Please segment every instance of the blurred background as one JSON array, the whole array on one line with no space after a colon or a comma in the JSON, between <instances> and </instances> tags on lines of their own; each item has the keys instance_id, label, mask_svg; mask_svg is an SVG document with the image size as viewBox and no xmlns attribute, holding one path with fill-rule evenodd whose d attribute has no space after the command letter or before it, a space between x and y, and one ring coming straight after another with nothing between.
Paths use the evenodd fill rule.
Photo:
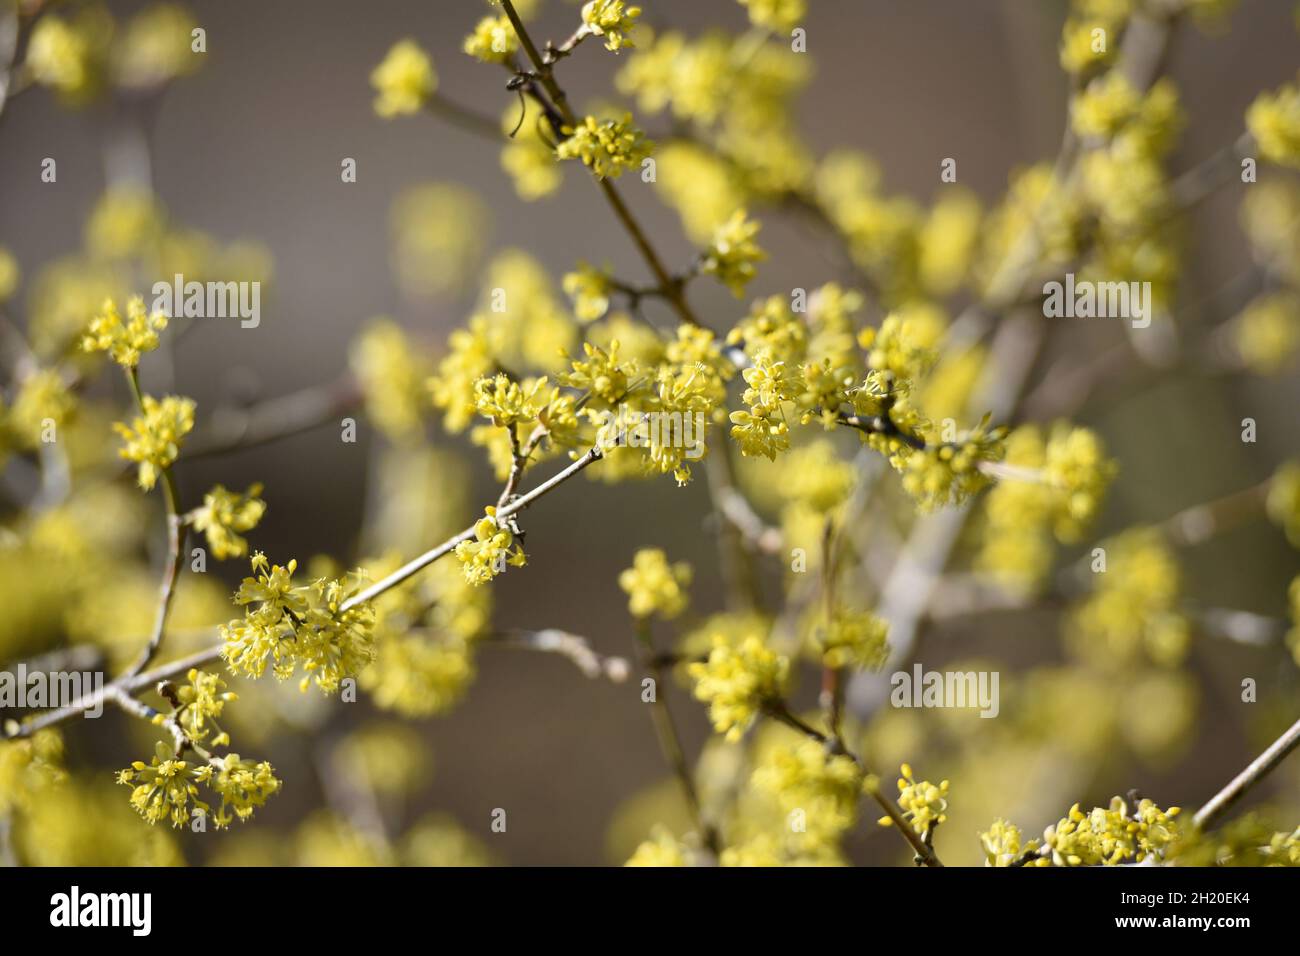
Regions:
<instances>
[{"instance_id":1,"label":"blurred background","mask_svg":"<svg viewBox=\"0 0 1300 956\"><path fill-rule=\"evenodd\" d=\"M349 345L368 318L389 315L432 352L466 319L480 290L471 276L493 251L514 246L533 253L557 279L580 259L609 262L619 276L644 277L644 266L587 177L570 168L558 193L538 203L521 203L499 166L496 146L430 116L388 122L374 115L369 74L396 40L410 35L432 55L446 96L496 118L516 103L502 73L461 54L460 43L485 9L472 0L318 0L309 4L196 1L187 6L208 37L202 68L151 103L64 109L43 89L13 99L0 122L0 238L28 278L82 244L88 217L114 175L142 173L172 217L225 243L252 241L273 264L258 329L199 319L176 340L168 361L141 366L147 391L183 390L206 413L333 383L347 372ZM939 161L956 157L960 182L994 205L1014 168L1053 158L1061 139L1069 84L1056 59L1067 4L1053 0L813 0L806 21L811 79L794 112L811 150L862 149L880 163L885 190L929 204L939 190ZM605 864L625 860L654 819L682 819L635 682L590 681L559 657L485 645L467 698L448 714L409 724L432 766L393 813L404 821L428 811L450 814L502 864ZM529 566L493 585L497 626L568 629L604 653L632 656L632 634L617 576L640 547L659 547L697 569L691 597L698 615L720 610L716 539L702 480L680 490L667 480L616 486L579 480L527 515ZM1300 383L1294 373L1261 380L1176 373L1125 382L1075 417L1100 431L1122 468L1094 538L1256 484L1296 450ZM1195 686L1182 745L1145 760L1128 752L1076 779L1076 792L1050 813L1032 801L1033 778L980 778L1034 832L1078 800L1100 802L1133 786L1167 804L1197 804L1228 780L1300 705L1300 682L1279 641L1256 646L1198 635L1187 667ZM362 420L356 445L342 442L333 423L259 447L180 463L182 494L190 500L217 481L235 489L260 480L270 510L251 540L276 561L327 554L346 564L362 554L361 527L377 506L376 432ZM1190 120L1169 165L1181 171L1234 140L1255 94L1294 79L1300 51L1289 2L1244 0L1219 30L1180 29L1168 60ZM284 791L235 832L178 837L190 862L218 860L254 839L279 840L316 808L349 802L332 791L320 749L374 716L368 705L322 704L305 730L255 746L287 782ZM465 288L434 297L405 293L393 266L393 215L407 189L430 182L454 182L476 193L486 216L471 227L484 241ZM1259 520L1180 554L1188 593L1205 604L1284 619L1286 586L1300 564L1276 529ZM1188 219L1179 320L1211 326L1231 316L1245 301L1230 285L1251 262L1238 221L1239 196L1231 189L1202 203ZM999 659L1005 674L1061 658L1058 608L1038 612L947 619L927 625L919 657L930 670L967 659ZM818 285L838 275L823 246L796 217L764 212L762 242L770 257L748 297ZM116 769L135 757L148 734L115 714L90 726L68 726L69 763ZM933 778L953 777L955 805L962 803L962 776L929 748L955 718L940 711L909 714L905 747L875 743L885 777L898 749ZM647 0L644 20L695 35L712 28L743 32L746 11L731 0ZM628 199L669 262L686 262L693 251L675 214L629 178ZM609 100L618 59L591 47L563 64L565 85L578 105ZM479 450L434 428L435 444L464 453L471 482L459 528L498 490ZM864 818L845 841L853 862L890 864L904 858L902 843ZM959 816L937 842L952 862L977 862L984 818ZM697 753L710 734L704 710L677 687L672 697L688 753ZM729 327L744 309L722 289L699 287L691 301L714 327ZM577 21L573 4L548 0L534 19L537 35L562 40ZM1296 811L1300 766L1287 767L1261 797ZM1060 355L1105 347L1114 330L1085 327L1056 345ZM1161 703L1129 698L1115 716L1120 726ZM245 567L234 561L209 569L233 588ZM1256 445L1234 440L1244 416L1259 422ZM1240 703L1241 678L1258 680L1259 704ZM449 494L434 472L422 492L435 504ZM494 808L509 810L508 832L489 831ZM57 158L57 183L40 181L43 158ZM356 183L339 181L343 159L356 159ZM107 374L94 388L127 400ZM156 503L145 501L138 521L156 522ZM121 18L141 5L110 3ZM1071 713L1068 693L1053 705Z\"/></svg>"}]
</instances>

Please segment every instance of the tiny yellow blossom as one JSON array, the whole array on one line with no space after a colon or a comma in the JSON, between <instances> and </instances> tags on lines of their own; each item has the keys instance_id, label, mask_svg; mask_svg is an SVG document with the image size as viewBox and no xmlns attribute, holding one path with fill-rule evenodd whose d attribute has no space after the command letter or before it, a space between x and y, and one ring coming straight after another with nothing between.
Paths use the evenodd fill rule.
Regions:
<instances>
[{"instance_id":1,"label":"tiny yellow blossom","mask_svg":"<svg viewBox=\"0 0 1300 956\"><path fill-rule=\"evenodd\" d=\"M0 305L11 299L18 287L21 275L17 261L7 249L0 247Z\"/></svg>"},{"instance_id":2,"label":"tiny yellow blossom","mask_svg":"<svg viewBox=\"0 0 1300 956\"><path fill-rule=\"evenodd\" d=\"M692 573L690 565L684 562L669 563L662 549L641 549L634 556L633 566L621 572L619 576L619 585L629 596L629 611L634 617L645 618L656 613L666 620L679 615L687 606L688 596L685 590L691 581Z\"/></svg>"},{"instance_id":3,"label":"tiny yellow blossom","mask_svg":"<svg viewBox=\"0 0 1300 956\"><path fill-rule=\"evenodd\" d=\"M581 15L585 28L590 34L604 38L606 49L615 53L624 48L630 48L635 45L630 36L642 11L639 6L628 6L621 0L590 0L582 6Z\"/></svg>"},{"instance_id":4,"label":"tiny yellow blossom","mask_svg":"<svg viewBox=\"0 0 1300 956\"><path fill-rule=\"evenodd\" d=\"M133 368L138 365L142 353L156 349L159 344L159 332L168 325L168 317L160 312L148 313L142 297L134 296L127 303L127 318L124 322L113 300L106 300L99 315L95 317L82 341L84 352L107 351L116 362L126 368Z\"/></svg>"},{"instance_id":5,"label":"tiny yellow blossom","mask_svg":"<svg viewBox=\"0 0 1300 956\"><path fill-rule=\"evenodd\" d=\"M161 401L145 394L142 398L142 415L135 417L131 426L115 422L113 427L126 443L119 453L121 457L139 464L138 480L144 490L152 489L162 471L168 468L179 457L180 441L193 429L195 403L186 397L166 396Z\"/></svg>"},{"instance_id":6,"label":"tiny yellow blossom","mask_svg":"<svg viewBox=\"0 0 1300 956\"><path fill-rule=\"evenodd\" d=\"M190 521L195 529L205 534L213 556L220 560L233 557L241 557L247 554L248 543L240 534L255 528L265 512L267 504L258 497L262 489L261 484L254 484L242 495L218 485L205 495L203 505L191 512Z\"/></svg>"},{"instance_id":7,"label":"tiny yellow blossom","mask_svg":"<svg viewBox=\"0 0 1300 956\"><path fill-rule=\"evenodd\" d=\"M716 230L711 244L703 257L701 267L704 273L716 276L738 298L743 296L746 286L756 275L756 264L767 257L754 240L761 227L759 223L749 219L744 210L738 210Z\"/></svg>"},{"instance_id":8,"label":"tiny yellow blossom","mask_svg":"<svg viewBox=\"0 0 1300 956\"><path fill-rule=\"evenodd\" d=\"M589 115L574 129L567 128L563 130L566 137L555 150L559 159L580 159L599 178L618 178L625 172L641 164L653 152L654 144L645 138L643 133L631 125L631 114L626 114L620 119L599 120Z\"/></svg>"},{"instance_id":9,"label":"tiny yellow blossom","mask_svg":"<svg viewBox=\"0 0 1300 956\"><path fill-rule=\"evenodd\" d=\"M789 659L772 652L757 636L749 636L734 647L718 636L706 662L691 663L687 671L695 683L694 693L696 698L708 704L714 728L730 741L737 741L766 705L780 697L789 673Z\"/></svg>"},{"instance_id":10,"label":"tiny yellow blossom","mask_svg":"<svg viewBox=\"0 0 1300 956\"><path fill-rule=\"evenodd\" d=\"M928 781L915 781L911 766L905 763L901 767L901 776L896 783L900 793L898 800L904 816L916 833L924 838L936 827L946 821L947 817L949 781L945 780L936 785ZM884 816L877 821L883 826L891 826L894 821L890 816Z\"/></svg>"},{"instance_id":11,"label":"tiny yellow blossom","mask_svg":"<svg viewBox=\"0 0 1300 956\"><path fill-rule=\"evenodd\" d=\"M463 541L456 546L454 554L461 563L466 580L475 585L484 583L504 571L507 564L518 567L526 564L526 556L521 546L516 544L511 528L496 521L496 507L488 506L485 510L485 517L476 522L473 540Z\"/></svg>"},{"instance_id":12,"label":"tiny yellow blossom","mask_svg":"<svg viewBox=\"0 0 1300 956\"><path fill-rule=\"evenodd\" d=\"M1247 127L1257 142L1262 155L1271 162L1300 169L1300 85L1285 85L1273 93L1261 93L1247 111L1246 120Z\"/></svg>"},{"instance_id":13,"label":"tiny yellow blossom","mask_svg":"<svg viewBox=\"0 0 1300 956\"><path fill-rule=\"evenodd\" d=\"M398 42L389 50L384 59L371 73L370 82L377 92L374 108L378 115L385 118L416 113L426 104L436 91L438 79L432 61L415 40L408 38Z\"/></svg>"},{"instance_id":14,"label":"tiny yellow blossom","mask_svg":"<svg viewBox=\"0 0 1300 956\"><path fill-rule=\"evenodd\" d=\"M518 48L518 39L508 17L503 15L496 17L489 16L481 19L476 26L474 32L467 36L463 44L463 52L485 63L507 63Z\"/></svg>"}]
</instances>

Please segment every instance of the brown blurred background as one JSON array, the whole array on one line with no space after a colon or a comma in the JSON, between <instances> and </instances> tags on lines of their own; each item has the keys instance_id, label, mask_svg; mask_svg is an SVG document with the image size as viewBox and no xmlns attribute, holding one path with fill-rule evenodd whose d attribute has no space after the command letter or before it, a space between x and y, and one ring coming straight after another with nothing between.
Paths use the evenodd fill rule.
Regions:
<instances>
[{"instance_id":1,"label":"brown blurred background","mask_svg":"<svg viewBox=\"0 0 1300 956\"><path fill-rule=\"evenodd\" d=\"M201 322L177 348L175 378L206 409L227 400L237 382L268 398L332 379L345 368L347 344L367 317L390 313L424 342L439 343L465 316L463 305L404 302L390 269L388 215L394 196L416 181L456 181L477 190L493 211L491 245L529 249L558 277L579 258L608 259L620 275L642 276L636 253L585 177L571 170L559 195L531 206L518 201L488 144L427 117L388 122L373 115L368 74L394 41L409 34L432 53L446 94L496 117L512 102L500 72L464 57L459 44L484 9L473 0L315 0L309 3L198 0L190 5L209 37L206 67L167 93L152 128L154 188L175 217L222 239L257 238L274 256L275 280L257 330ZM806 27L815 76L797 112L810 144L818 154L838 145L866 150L883 165L886 189L927 201L935 194L940 159L957 157L960 181L993 203L1014 166L1054 156L1064 122L1065 82L1055 58L1065 4L1054 0L812 0ZM635 685L584 680L562 659L486 647L468 700L449 716L418 725L435 753L436 773L421 802L451 812L505 861L518 864L606 862L605 827L620 800L667 776ZM716 558L701 481L680 492L665 480L632 486L570 485L528 516L530 565L496 585L498 625L570 628L609 653L631 653L624 598L614 578L639 546L658 546L696 566L696 608L715 610ZM1094 420L1123 464L1100 534L1258 481L1297 447L1299 383L1293 378L1231 385L1173 381L1112 406ZM15 253L26 275L79 244L84 217L104 187L103 115L57 109L38 91L13 103L0 131L0 241ZM260 449L179 466L188 497L218 480L231 487L264 480L270 510L253 543L278 559L324 552L351 560L362 515L370 429L348 446L331 426ZM1183 169L1236 137L1255 93L1294 78L1300 51L1289 1L1243 0L1223 38L1181 29L1170 62L1190 121L1172 168ZM1258 525L1186 557L1192 592L1210 602L1281 616L1282 594L1298 563L1277 535ZM1132 781L1200 800L1246 763L1248 745L1235 715L1238 664L1220 676L1215 654L1253 651L1210 648L1194 667L1205 674L1204 708L1192 757L1160 777ZM1195 212L1183 302L1201 302L1245 265L1234 197L1219 195ZM832 276L807 234L776 215L764 215L763 243L772 255L751 295L816 284ZM1005 659L1040 659L1058 648L1050 622L1032 621L996 632L958 625L928 646L930 668L947 656L994 652ZM271 757L288 785L252 826L289 825L318 800L304 762L307 742L282 741ZM712 26L743 30L745 12L731 0L646 0L646 19L695 33ZM615 58L585 49L563 66L566 85L577 103L607 94ZM631 186L631 201L671 263L690 254L674 214ZM1259 445L1209 453L1204 433L1230 430L1247 414L1260 421ZM849 843L858 860L896 860L899 847L864 822ZM571 4L547 0L536 33L560 40L576 20ZM692 295L716 328L734 322L740 305L709 289ZM682 695L677 710L692 751L707 735L703 711ZM489 813L497 806L510 810L508 834L488 835ZM1277 674L1259 674L1261 693L1297 693ZM39 182L40 161L58 158L58 184ZM357 159L358 182L339 182L343 157ZM477 488L484 500L496 490L480 464Z\"/></svg>"}]
</instances>

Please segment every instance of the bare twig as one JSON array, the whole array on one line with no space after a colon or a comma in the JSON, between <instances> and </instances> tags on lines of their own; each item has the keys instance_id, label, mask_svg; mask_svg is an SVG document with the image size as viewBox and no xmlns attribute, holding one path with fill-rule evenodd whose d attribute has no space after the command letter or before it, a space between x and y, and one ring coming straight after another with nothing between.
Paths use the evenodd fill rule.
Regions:
<instances>
[{"instance_id":1,"label":"bare twig","mask_svg":"<svg viewBox=\"0 0 1300 956\"><path fill-rule=\"evenodd\" d=\"M1251 789L1273 770L1293 751L1300 745L1300 720L1298 720L1220 791L1211 798L1194 816L1194 821L1201 830L1209 829L1217 821Z\"/></svg>"}]
</instances>

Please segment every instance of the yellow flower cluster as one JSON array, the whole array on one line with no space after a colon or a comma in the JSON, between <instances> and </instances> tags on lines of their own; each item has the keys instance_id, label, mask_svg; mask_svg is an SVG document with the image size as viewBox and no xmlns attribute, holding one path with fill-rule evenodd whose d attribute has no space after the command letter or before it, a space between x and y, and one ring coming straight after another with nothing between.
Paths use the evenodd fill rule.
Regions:
<instances>
[{"instance_id":1,"label":"yellow flower cluster","mask_svg":"<svg viewBox=\"0 0 1300 956\"><path fill-rule=\"evenodd\" d=\"M141 397L142 414L134 418L130 427L117 421L112 427L127 443L119 452L122 458L138 463L138 483L144 490L152 489L161 473L173 464L179 455L181 439L192 430L194 423L195 402L187 398L166 395L161 401L147 394Z\"/></svg>"},{"instance_id":2,"label":"yellow flower cluster","mask_svg":"<svg viewBox=\"0 0 1300 956\"><path fill-rule=\"evenodd\" d=\"M1103 543L1105 571L1096 573L1094 593L1068 616L1066 636L1071 647L1085 659L1117 667L1130 667L1144 651L1155 662L1169 666L1182 660L1191 634L1187 618L1177 610L1181 576L1175 559L1157 529L1136 528Z\"/></svg>"},{"instance_id":3,"label":"yellow flower cluster","mask_svg":"<svg viewBox=\"0 0 1300 956\"><path fill-rule=\"evenodd\" d=\"M1254 373L1260 375L1276 375L1292 363L1300 349L1300 295L1290 289L1262 294L1252 300L1237 317L1234 329L1234 344L1244 363Z\"/></svg>"},{"instance_id":4,"label":"yellow flower cluster","mask_svg":"<svg viewBox=\"0 0 1300 956\"><path fill-rule=\"evenodd\" d=\"M776 32L788 32L800 23L807 11L807 0L738 0L746 8L750 19L754 25L767 28Z\"/></svg>"},{"instance_id":5,"label":"yellow flower cluster","mask_svg":"<svg viewBox=\"0 0 1300 956\"><path fill-rule=\"evenodd\" d=\"M654 151L654 144L645 138L643 133L632 125L632 117L630 113L619 119L598 120L593 116L588 116L575 128L564 127L563 132L566 138L556 147L556 156L561 159L579 159L599 178L619 178L623 173L640 165Z\"/></svg>"},{"instance_id":6,"label":"yellow flower cluster","mask_svg":"<svg viewBox=\"0 0 1300 956\"><path fill-rule=\"evenodd\" d=\"M500 162L503 170L510 176L518 196L525 201L533 201L552 195L562 183L562 172L556 160L552 146L543 135L549 136L549 126L544 120L541 107L531 100L526 100L522 107L513 103L502 116L502 130L505 135L513 134L502 148Z\"/></svg>"},{"instance_id":7,"label":"yellow flower cluster","mask_svg":"<svg viewBox=\"0 0 1300 956\"><path fill-rule=\"evenodd\" d=\"M18 391L7 414L0 418L0 448L6 439L21 448L33 449L39 447L45 438L47 425L62 426L72 420L77 407L77 401L62 374L54 369L41 369L32 372L21 379Z\"/></svg>"},{"instance_id":8,"label":"yellow flower cluster","mask_svg":"<svg viewBox=\"0 0 1300 956\"><path fill-rule=\"evenodd\" d=\"M111 299L104 302L101 313L94 317L82 342L83 349L88 352L107 351L116 362L126 368L133 368L138 365L142 353L156 349L159 344L159 332L167 326L168 317L161 313L147 313L142 296L134 296L127 303L127 318L124 322L115 304Z\"/></svg>"},{"instance_id":9,"label":"yellow flower cluster","mask_svg":"<svg viewBox=\"0 0 1300 956\"><path fill-rule=\"evenodd\" d=\"M82 9L76 16L66 19L56 15L44 16L33 27L27 54L26 64L36 82L53 90L69 105L80 106L92 100L102 88L108 53L108 42L113 26L112 19L104 10L89 6Z\"/></svg>"},{"instance_id":10,"label":"yellow flower cluster","mask_svg":"<svg viewBox=\"0 0 1300 956\"><path fill-rule=\"evenodd\" d=\"M980 841L986 857L985 865L991 867L1007 867L1017 863L1028 854L1034 858L1024 865L1037 866L1051 865L1049 860L1034 856L1041 845L1040 841L1035 839L1022 842L1022 835L1019 828L1005 820L997 819L988 830L980 834Z\"/></svg>"},{"instance_id":11,"label":"yellow flower cluster","mask_svg":"<svg viewBox=\"0 0 1300 956\"><path fill-rule=\"evenodd\" d=\"M1300 867L1300 828L1287 832L1276 831L1260 813L1251 812L1209 832L1192 829L1183 832L1177 842L1166 851L1165 860L1179 866L1281 866Z\"/></svg>"},{"instance_id":12,"label":"yellow flower cluster","mask_svg":"<svg viewBox=\"0 0 1300 956\"><path fill-rule=\"evenodd\" d=\"M259 498L263 486L255 483L243 494L227 490L223 485L217 485L205 495L203 504L190 513L189 519L195 530L204 533L213 556L219 560L247 555L249 542L240 535L255 528L266 511L266 503Z\"/></svg>"},{"instance_id":13,"label":"yellow flower cluster","mask_svg":"<svg viewBox=\"0 0 1300 956\"><path fill-rule=\"evenodd\" d=\"M1246 125L1256 141L1263 156L1271 162L1300 169L1300 86L1287 84L1273 93L1261 93L1246 112Z\"/></svg>"},{"instance_id":14,"label":"yellow flower cluster","mask_svg":"<svg viewBox=\"0 0 1300 956\"><path fill-rule=\"evenodd\" d=\"M430 369L400 326L388 319L376 319L371 321L350 349L350 364L364 395L369 419L389 438L396 441L413 440L421 434L425 412L431 407L426 383Z\"/></svg>"},{"instance_id":15,"label":"yellow flower cluster","mask_svg":"<svg viewBox=\"0 0 1300 956\"><path fill-rule=\"evenodd\" d=\"M1095 808L1085 814L1076 803L1065 817L1044 832L1045 851L1049 851L1055 866L1073 866L1116 865L1128 862L1143 862L1149 855L1161 859L1182 836L1176 818L1181 810L1176 806L1163 811L1150 799L1142 799L1132 811L1126 801L1117 796L1113 798L1107 808Z\"/></svg>"},{"instance_id":16,"label":"yellow flower cluster","mask_svg":"<svg viewBox=\"0 0 1300 956\"><path fill-rule=\"evenodd\" d=\"M212 728L217 732L209 744L214 747L230 745L230 736L217 723L216 719L222 715L225 704L238 699L234 692L225 691L226 683L218 675L191 668L186 675L187 683L175 688L174 695L179 704L170 717L178 722L192 743L203 743Z\"/></svg>"},{"instance_id":17,"label":"yellow flower cluster","mask_svg":"<svg viewBox=\"0 0 1300 956\"><path fill-rule=\"evenodd\" d=\"M770 794L786 816L787 828L790 823L789 815L798 813L797 821L807 836L831 842L852 828L857 820L857 807L862 788L863 774L852 758L842 754L828 754L822 744L806 739L790 742L786 733L781 742L763 749L751 778L755 789Z\"/></svg>"},{"instance_id":18,"label":"yellow flower cluster","mask_svg":"<svg viewBox=\"0 0 1300 956\"><path fill-rule=\"evenodd\" d=\"M412 114L421 110L437 90L437 76L431 59L414 39L407 38L396 42L371 73L370 82L377 92L374 107L376 114L385 118Z\"/></svg>"},{"instance_id":19,"label":"yellow flower cluster","mask_svg":"<svg viewBox=\"0 0 1300 956\"><path fill-rule=\"evenodd\" d=\"M17 261L7 249L0 247L0 304L7 302L15 293L19 285L21 273Z\"/></svg>"},{"instance_id":20,"label":"yellow flower cluster","mask_svg":"<svg viewBox=\"0 0 1300 956\"><path fill-rule=\"evenodd\" d=\"M287 566L271 565L260 551L250 559L254 576L244 578L233 600L246 608L244 618L231 621L220 628L225 643L221 654L233 672L260 678L269 663L277 680L287 680L300 666L305 673L299 686L304 691L312 680L325 693L335 692L344 678L356 676L374 657L373 629L374 611L367 603L342 611L342 605L359 590L359 580L319 578L306 585L294 585L292 578L298 563L292 559Z\"/></svg>"},{"instance_id":21,"label":"yellow flower cluster","mask_svg":"<svg viewBox=\"0 0 1300 956\"><path fill-rule=\"evenodd\" d=\"M579 262L575 271L566 274L562 281L563 290L573 300L575 314L580 321L589 322L600 319L608 312L610 305L610 297L613 290L610 276L607 270L594 267L585 262Z\"/></svg>"},{"instance_id":22,"label":"yellow flower cluster","mask_svg":"<svg viewBox=\"0 0 1300 956\"><path fill-rule=\"evenodd\" d=\"M269 763L244 760L236 754L214 757L208 763L197 763L174 756L163 742L159 742L151 762L134 761L129 769L120 771L117 776L118 783L132 787L130 804L151 825L167 820L175 828L185 826L195 814L209 815L218 829L226 828L235 818L245 821L250 818L255 808L264 805L267 799L279 790L281 785ZM214 814L209 803L199 799L199 783L207 785L222 799Z\"/></svg>"},{"instance_id":23,"label":"yellow flower cluster","mask_svg":"<svg viewBox=\"0 0 1300 956\"><path fill-rule=\"evenodd\" d=\"M1266 508L1269 518L1283 530L1289 542L1296 548L1300 548L1300 459L1292 459L1282 464L1275 472L1269 484L1266 502Z\"/></svg>"},{"instance_id":24,"label":"yellow flower cluster","mask_svg":"<svg viewBox=\"0 0 1300 956\"><path fill-rule=\"evenodd\" d=\"M641 619L657 614L664 619L676 618L686 607L689 600L687 591L692 575L691 566L685 562L669 563L662 549L642 549L635 554L632 567L620 572L619 585L629 596L629 612L635 617Z\"/></svg>"},{"instance_id":25,"label":"yellow flower cluster","mask_svg":"<svg viewBox=\"0 0 1300 956\"><path fill-rule=\"evenodd\" d=\"M460 563L467 581L476 585L489 581L504 571L507 565L519 567L526 565L527 559L521 545L515 544L514 535L509 526L498 522L495 507L489 505L485 510L485 516L475 524L473 540L459 542L454 553Z\"/></svg>"},{"instance_id":26,"label":"yellow flower cluster","mask_svg":"<svg viewBox=\"0 0 1300 956\"><path fill-rule=\"evenodd\" d=\"M949 781L943 780L937 785L925 780L915 781L911 766L905 763L901 765L901 775L897 782L899 793L898 801L903 816L915 832L923 838L929 838L932 830L947 820ZM883 816L877 822L883 826L891 826L894 821L890 816Z\"/></svg>"},{"instance_id":27,"label":"yellow flower cluster","mask_svg":"<svg viewBox=\"0 0 1300 956\"><path fill-rule=\"evenodd\" d=\"M508 16L484 17L478 23L472 33L465 38L462 49L467 54L483 62L501 64L509 61L518 48L518 39Z\"/></svg>"},{"instance_id":28,"label":"yellow flower cluster","mask_svg":"<svg viewBox=\"0 0 1300 956\"><path fill-rule=\"evenodd\" d=\"M636 26L635 22L642 12L640 6L629 6L622 0L590 0L581 8L581 18L586 29L590 34L604 38L606 50L617 53L621 49L636 46L630 36Z\"/></svg>"},{"instance_id":29,"label":"yellow flower cluster","mask_svg":"<svg viewBox=\"0 0 1300 956\"><path fill-rule=\"evenodd\" d=\"M888 634L888 622L869 611L857 611L838 606L818 634L818 643L824 665L833 668L852 667L867 670L877 670L884 665L889 653Z\"/></svg>"},{"instance_id":30,"label":"yellow flower cluster","mask_svg":"<svg viewBox=\"0 0 1300 956\"><path fill-rule=\"evenodd\" d=\"M913 498L922 511L932 510L948 505L960 504L989 484L990 480L980 467L982 463L1000 461L1004 455L1007 429L1001 426L990 428L987 418L956 441L928 445L907 455L903 463L903 487Z\"/></svg>"},{"instance_id":31,"label":"yellow flower cluster","mask_svg":"<svg viewBox=\"0 0 1300 956\"><path fill-rule=\"evenodd\" d=\"M761 228L760 224L748 218L745 210L738 210L715 231L711 244L703 255L701 269L706 274L712 275L729 288L737 298L742 297L747 285L756 275L756 263L764 260L767 256L754 240Z\"/></svg>"},{"instance_id":32,"label":"yellow flower cluster","mask_svg":"<svg viewBox=\"0 0 1300 956\"><path fill-rule=\"evenodd\" d=\"M16 810L28 810L50 785L64 781L66 775L61 766L63 755L63 740L58 730L48 728L36 732L29 738L0 742L0 813L8 817Z\"/></svg>"},{"instance_id":33,"label":"yellow flower cluster","mask_svg":"<svg viewBox=\"0 0 1300 956\"><path fill-rule=\"evenodd\" d=\"M505 374L499 373L489 378L480 379L475 385L475 406L478 414L491 420L496 427L506 428L536 419L542 410L559 395L556 390L546 392L547 379L543 377L522 384L512 380Z\"/></svg>"},{"instance_id":34,"label":"yellow flower cluster","mask_svg":"<svg viewBox=\"0 0 1300 956\"><path fill-rule=\"evenodd\" d=\"M1018 427L1008 437L1005 463L1016 472L998 483L987 495L985 510L986 523L976 565L1005 586L1017 589L1033 589L1050 571L1053 537L1064 544L1078 541L1098 513L1106 491L1118 468L1106 455L1100 439L1089 430L1058 423L1053 425L1046 439L1035 425Z\"/></svg>"},{"instance_id":35,"label":"yellow flower cluster","mask_svg":"<svg viewBox=\"0 0 1300 956\"><path fill-rule=\"evenodd\" d=\"M708 705L714 729L731 741L739 740L767 703L781 696L789 671L789 659L772 652L757 636L749 636L733 646L722 637L714 638L714 645L706 661L693 663L688 668L689 676L695 681L694 696Z\"/></svg>"},{"instance_id":36,"label":"yellow flower cluster","mask_svg":"<svg viewBox=\"0 0 1300 956\"><path fill-rule=\"evenodd\" d=\"M375 599L375 659L360 675L360 684L378 707L409 717L422 717L447 711L461 699L474 677L473 642L483 633L490 615L491 591L469 583L457 564L439 562L419 576ZM396 553L380 561L364 563L367 570L377 578L399 568L402 560Z\"/></svg>"},{"instance_id":37,"label":"yellow flower cluster","mask_svg":"<svg viewBox=\"0 0 1300 956\"><path fill-rule=\"evenodd\" d=\"M197 798L199 794L198 782L205 782L211 778L212 767L177 758L161 740L151 762L134 761L129 769L121 770L117 776L118 783L133 787L129 803L151 825L167 820L175 828L185 826L191 819L191 800L199 812L206 815L211 807Z\"/></svg>"}]
</instances>

